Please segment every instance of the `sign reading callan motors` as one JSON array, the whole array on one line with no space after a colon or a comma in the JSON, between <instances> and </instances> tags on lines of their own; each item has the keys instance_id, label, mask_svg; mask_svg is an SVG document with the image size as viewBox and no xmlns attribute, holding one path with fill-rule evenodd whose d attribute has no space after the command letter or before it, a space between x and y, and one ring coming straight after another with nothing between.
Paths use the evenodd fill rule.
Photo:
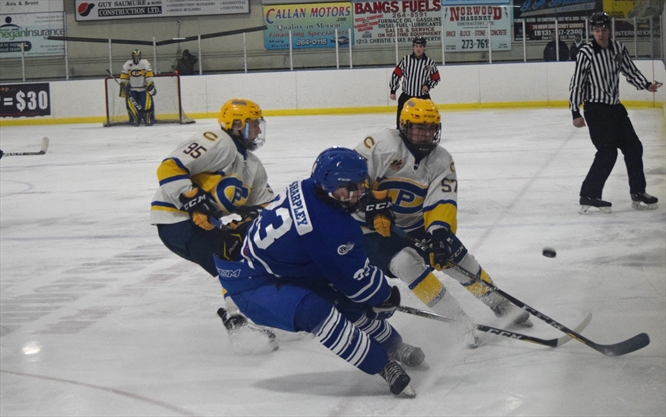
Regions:
<instances>
[{"instance_id":1,"label":"sign reading callan motors","mask_svg":"<svg viewBox=\"0 0 666 417\"><path fill-rule=\"evenodd\" d=\"M31 83L27 84L16 84L0 85L0 117L23 117L46 116L51 115L50 106L50 87L49 83Z\"/></svg>"},{"instance_id":2,"label":"sign reading callan motors","mask_svg":"<svg viewBox=\"0 0 666 417\"><path fill-rule=\"evenodd\" d=\"M76 21L92 21L116 19L150 18L161 17L212 15L245 14L250 13L249 0L142 0L76 0Z\"/></svg>"}]
</instances>

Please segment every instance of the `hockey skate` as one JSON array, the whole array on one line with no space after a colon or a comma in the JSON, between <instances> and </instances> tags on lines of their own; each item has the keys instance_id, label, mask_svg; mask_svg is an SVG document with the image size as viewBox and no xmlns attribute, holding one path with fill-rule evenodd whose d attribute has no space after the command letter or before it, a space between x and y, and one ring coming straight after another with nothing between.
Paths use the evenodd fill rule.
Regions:
<instances>
[{"instance_id":1,"label":"hockey skate","mask_svg":"<svg viewBox=\"0 0 666 417\"><path fill-rule=\"evenodd\" d=\"M482 302L488 306L498 318L507 319L507 325L523 327L532 327L533 324L529 318L531 316L528 312L518 308L508 300L493 292L489 292L482 298Z\"/></svg>"},{"instance_id":2,"label":"hockey skate","mask_svg":"<svg viewBox=\"0 0 666 417\"><path fill-rule=\"evenodd\" d=\"M597 208L604 213L611 213L612 203L596 198L582 197L581 195L579 202L581 209L579 210L579 214L589 214L592 207Z\"/></svg>"},{"instance_id":3,"label":"hockey skate","mask_svg":"<svg viewBox=\"0 0 666 417\"><path fill-rule=\"evenodd\" d=\"M265 353L277 350L279 347L275 339L274 333L268 329L257 326L249 322L246 317L240 314L228 315L224 308L219 308L217 312L229 334L229 341L236 352L242 354L254 354Z\"/></svg>"},{"instance_id":4,"label":"hockey skate","mask_svg":"<svg viewBox=\"0 0 666 417\"><path fill-rule=\"evenodd\" d=\"M427 369L428 367L427 363L424 362L425 356L424 352L421 348L415 347L405 343L402 343L398 348L392 351L389 351L389 358L393 360L397 361L408 367L417 367Z\"/></svg>"},{"instance_id":5,"label":"hockey skate","mask_svg":"<svg viewBox=\"0 0 666 417\"><path fill-rule=\"evenodd\" d=\"M392 359L389 360L384 367L379 373L387 382L392 393L397 396L400 395L410 398L416 397L416 393L410 384L411 379L404 370L399 363Z\"/></svg>"},{"instance_id":6,"label":"hockey skate","mask_svg":"<svg viewBox=\"0 0 666 417\"><path fill-rule=\"evenodd\" d=\"M643 193L631 194L632 208L638 210L653 210L658 208L657 203L659 199L644 192Z\"/></svg>"}]
</instances>

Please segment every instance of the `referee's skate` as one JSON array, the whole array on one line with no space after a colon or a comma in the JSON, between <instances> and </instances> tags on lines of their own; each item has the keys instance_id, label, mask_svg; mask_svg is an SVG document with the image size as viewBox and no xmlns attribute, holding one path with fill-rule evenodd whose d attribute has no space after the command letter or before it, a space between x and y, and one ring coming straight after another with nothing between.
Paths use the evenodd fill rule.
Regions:
<instances>
[{"instance_id":1,"label":"referee's skate","mask_svg":"<svg viewBox=\"0 0 666 417\"><path fill-rule=\"evenodd\" d=\"M632 208L638 210L653 210L658 208L658 199L644 192L643 193L631 194L632 204Z\"/></svg>"},{"instance_id":2,"label":"referee's skate","mask_svg":"<svg viewBox=\"0 0 666 417\"><path fill-rule=\"evenodd\" d=\"M579 204L581 205L581 209L579 210L579 214L590 214L590 209L594 207L594 208L598 208L600 212L607 213L611 213L611 209L612 205L610 202L605 201L598 198L580 197Z\"/></svg>"}]
</instances>

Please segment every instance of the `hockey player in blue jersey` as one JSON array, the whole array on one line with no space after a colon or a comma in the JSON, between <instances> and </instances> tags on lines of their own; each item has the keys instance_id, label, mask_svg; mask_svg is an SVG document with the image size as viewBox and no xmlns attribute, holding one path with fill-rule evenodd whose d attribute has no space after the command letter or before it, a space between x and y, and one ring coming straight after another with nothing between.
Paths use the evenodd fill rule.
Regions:
<instances>
[{"instance_id":1,"label":"hockey player in blue jersey","mask_svg":"<svg viewBox=\"0 0 666 417\"><path fill-rule=\"evenodd\" d=\"M364 159L351 149L331 148L318 155L310 178L293 183L267 206L250 226L243 242L240 262L231 262L215 257L219 279L242 312L258 324L293 332L304 331L312 333L326 347L367 374L380 374L388 383L392 394L414 397L415 393L410 384L410 379L399 362L406 366L421 366L424 359L423 351L403 342L398 332L386 321L400 304L400 294L397 287L391 287L380 269L369 263L364 247L362 230L350 214L358 209L360 199L366 191L367 165Z\"/></svg>"}]
</instances>

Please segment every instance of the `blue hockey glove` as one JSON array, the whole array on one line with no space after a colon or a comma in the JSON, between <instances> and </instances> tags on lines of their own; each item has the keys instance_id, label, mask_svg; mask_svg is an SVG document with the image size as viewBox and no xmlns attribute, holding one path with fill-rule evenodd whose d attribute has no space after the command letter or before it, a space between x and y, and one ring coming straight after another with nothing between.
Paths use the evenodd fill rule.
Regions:
<instances>
[{"instance_id":1,"label":"blue hockey glove","mask_svg":"<svg viewBox=\"0 0 666 417\"><path fill-rule=\"evenodd\" d=\"M392 286L390 295L383 303L377 306L373 306L369 308L366 314L370 319L375 320L387 320L393 315L395 311L400 305L401 298L399 290L396 286Z\"/></svg>"},{"instance_id":2,"label":"blue hockey glove","mask_svg":"<svg viewBox=\"0 0 666 417\"><path fill-rule=\"evenodd\" d=\"M468 251L454 233L447 228L440 228L426 234L426 244L432 248L432 251L429 255L430 266L438 270L442 270L447 268L449 263L459 264L466 255Z\"/></svg>"},{"instance_id":3,"label":"blue hockey glove","mask_svg":"<svg viewBox=\"0 0 666 417\"><path fill-rule=\"evenodd\" d=\"M384 237L389 237L391 233L391 227L395 222L395 217L392 211L392 203L386 190L382 191L373 190L372 193L367 193L362 204L362 209L365 213L366 225L368 228L377 232Z\"/></svg>"},{"instance_id":4,"label":"blue hockey glove","mask_svg":"<svg viewBox=\"0 0 666 417\"><path fill-rule=\"evenodd\" d=\"M204 192L202 189L196 187L191 190L180 195L179 200L183 205L182 209L188 212L195 224L205 230L212 230L216 227L208 221L208 215L219 219L222 215L222 213L218 208L214 200L209 194Z\"/></svg>"}]
</instances>

